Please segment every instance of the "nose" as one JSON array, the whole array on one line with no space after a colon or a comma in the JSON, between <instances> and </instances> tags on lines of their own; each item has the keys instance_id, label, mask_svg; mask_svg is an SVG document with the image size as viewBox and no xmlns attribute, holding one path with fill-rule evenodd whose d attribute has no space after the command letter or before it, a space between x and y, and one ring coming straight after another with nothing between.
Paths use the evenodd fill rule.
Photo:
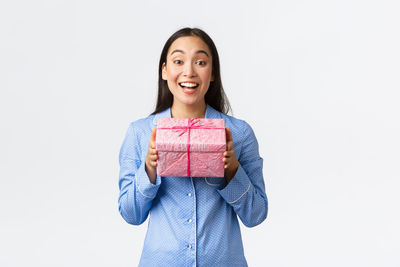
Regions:
<instances>
[{"instance_id":1,"label":"nose","mask_svg":"<svg viewBox=\"0 0 400 267\"><path fill-rule=\"evenodd\" d=\"M191 77L195 76L195 71L193 66L191 62L187 63L186 63L184 67L183 74L183 75L187 77Z\"/></svg>"}]
</instances>

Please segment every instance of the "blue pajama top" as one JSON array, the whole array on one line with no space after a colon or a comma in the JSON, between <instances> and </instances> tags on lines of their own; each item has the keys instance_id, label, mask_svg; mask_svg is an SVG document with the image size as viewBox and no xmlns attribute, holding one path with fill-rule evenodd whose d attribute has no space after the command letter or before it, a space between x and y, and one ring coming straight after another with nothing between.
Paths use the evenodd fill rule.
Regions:
<instances>
[{"instance_id":1,"label":"blue pajama top","mask_svg":"<svg viewBox=\"0 0 400 267\"><path fill-rule=\"evenodd\" d=\"M239 163L238 171L228 185L224 178L196 177L163 177L157 176L155 185L150 182L145 169L145 159L152 129L157 126L157 118L164 117L171 117L170 108L154 115L135 121L130 124L120 150L119 159L120 166L119 179L119 185L120 193L118 201L120 214L126 222L135 225L141 225L149 215L148 227L139 266L230 266L247 266L243 248L238 217L247 228L255 226L266 220L268 209L268 204L262 170L263 160L259 155L258 144L253 130L246 122L219 112L207 105L205 118L225 119L225 128L230 128L234 142L234 151Z\"/></svg>"}]
</instances>

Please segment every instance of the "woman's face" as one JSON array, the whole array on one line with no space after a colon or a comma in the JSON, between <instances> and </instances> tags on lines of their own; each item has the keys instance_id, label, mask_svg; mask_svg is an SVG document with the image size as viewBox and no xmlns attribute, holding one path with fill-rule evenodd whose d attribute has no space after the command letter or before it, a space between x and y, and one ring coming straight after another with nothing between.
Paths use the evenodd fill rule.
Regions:
<instances>
[{"instance_id":1,"label":"woman's face","mask_svg":"<svg viewBox=\"0 0 400 267\"><path fill-rule=\"evenodd\" d=\"M212 56L207 44L198 37L191 36L177 38L171 45L168 51L166 63L163 64L162 69L162 78L167 81L168 86L174 98L174 105L179 104L195 106L204 104L205 102L204 97L210 85L210 81L214 80L212 73Z\"/></svg>"}]
</instances>

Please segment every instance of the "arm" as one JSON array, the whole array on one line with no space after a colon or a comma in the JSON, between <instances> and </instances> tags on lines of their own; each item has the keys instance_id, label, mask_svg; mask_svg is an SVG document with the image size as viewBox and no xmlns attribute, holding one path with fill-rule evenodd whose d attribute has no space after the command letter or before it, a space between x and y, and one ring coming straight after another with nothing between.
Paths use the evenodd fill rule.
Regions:
<instances>
[{"instance_id":1,"label":"arm","mask_svg":"<svg viewBox=\"0 0 400 267\"><path fill-rule=\"evenodd\" d=\"M265 187L262 170L263 160L259 155L258 147L258 143L253 131L249 125L245 123L242 149L238 159L239 164L236 172L224 189L218 191L227 203L231 205L243 223L248 227L252 227L258 225L266 219L268 211L268 201L265 191Z\"/></svg>"},{"instance_id":2,"label":"arm","mask_svg":"<svg viewBox=\"0 0 400 267\"><path fill-rule=\"evenodd\" d=\"M135 132L134 123L131 123L128 129L120 151L119 158L120 169L119 178L119 185L120 193L118 201L120 214L127 223L138 225L144 222L148 215L152 202L156 195L161 182L160 177L156 177L155 184L151 183L145 169L145 162L141 156L141 151L140 136Z\"/></svg>"}]
</instances>

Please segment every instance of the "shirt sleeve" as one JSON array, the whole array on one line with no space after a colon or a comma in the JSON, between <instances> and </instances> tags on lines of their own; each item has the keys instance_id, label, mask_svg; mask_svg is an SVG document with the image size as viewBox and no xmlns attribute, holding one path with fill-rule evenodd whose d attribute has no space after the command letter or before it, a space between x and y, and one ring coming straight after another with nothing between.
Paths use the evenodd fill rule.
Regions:
<instances>
[{"instance_id":1,"label":"shirt sleeve","mask_svg":"<svg viewBox=\"0 0 400 267\"><path fill-rule=\"evenodd\" d=\"M258 143L252 128L245 122L243 141L243 145L239 157L238 156L239 166L235 175L225 188L218 191L227 203L231 205L245 226L250 227L256 226L266 219L268 211L268 201L265 191L265 187L262 170L263 164L263 160L259 155Z\"/></svg>"},{"instance_id":2,"label":"shirt sleeve","mask_svg":"<svg viewBox=\"0 0 400 267\"><path fill-rule=\"evenodd\" d=\"M119 159L120 168L119 177L119 186L120 192L118 201L119 211L125 221L131 224L138 225L144 222L148 216L153 200L156 196L161 183L161 179L158 175L156 179L156 184L151 183L145 170L145 163L141 156L141 149L139 137L135 130L135 124L131 123L126 133L126 135L120 150Z\"/></svg>"}]
</instances>

